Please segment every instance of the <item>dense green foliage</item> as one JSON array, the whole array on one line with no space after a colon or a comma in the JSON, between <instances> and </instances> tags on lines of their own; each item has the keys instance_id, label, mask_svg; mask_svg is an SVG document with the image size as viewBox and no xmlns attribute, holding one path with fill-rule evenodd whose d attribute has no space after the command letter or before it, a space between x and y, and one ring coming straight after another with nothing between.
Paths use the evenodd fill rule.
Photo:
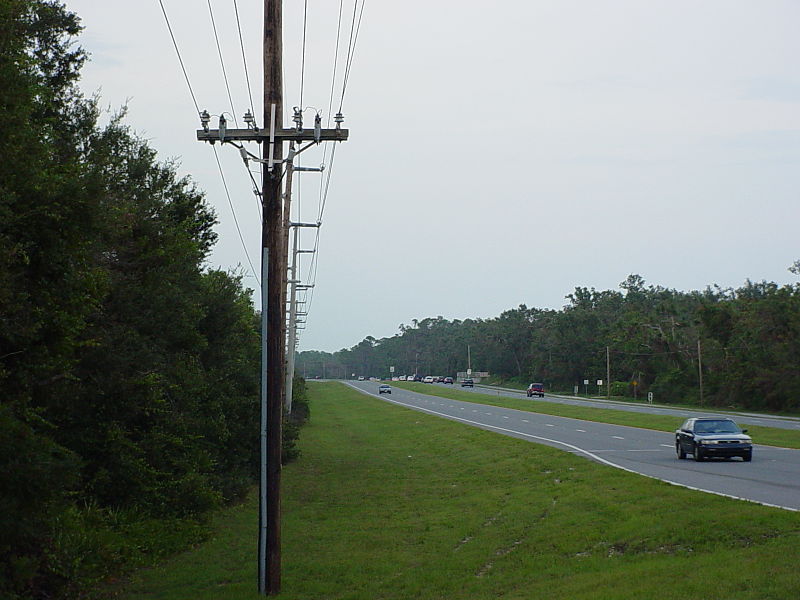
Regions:
<instances>
[{"instance_id":1,"label":"dense green foliage","mask_svg":"<svg viewBox=\"0 0 800 600\"><path fill-rule=\"evenodd\" d=\"M0 5L0 104L3 114L0 136L0 390L0 598L77 598L121 566L172 552L201 535L211 509L243 497L258 469L259 317L239 276L205 268L205 260L216 238L214 213L190 181L177 176L175 164L158 162L155 151L124 124L124 111L101 127L97 100L83 97L75 85L86 54L74 43L80 27L78 18L56 0L4 0Z\"/></svg>"},{"instance_id":2,"label":"dense green foliage","mask_svg":"<svg viewBox=\"0 0 800 600\"><path fill-rule=\"evenodd\" d=\"M620 284L621 291L601 291L577 287L562 310L542 310L521 305L492 319L447 320L440 317L414 321L412 326L401 325L399 335L379 340L369 337L353 347L334 353L302 352L297 362L309 376L348 377L355 375L387 377L391 365L397 374L455 375L459 371L466 371L468 346L473 370L489 372L495 378L520 384L542 380L550 390L572 390L576 384L584 391L583 380L591 380L588 391L606 393L594 383L606 379L607 348L611 368L612 392L616 395L643 395L652 390L659 402L697 402L700 398L700 374L702 369L704 402L710 405L797 412L800 408L800 284L780 286L773 283L751 283L736 290L711 287L701 292L684 292L648 285L636 274Z\"/></svg>"}]
</instances>

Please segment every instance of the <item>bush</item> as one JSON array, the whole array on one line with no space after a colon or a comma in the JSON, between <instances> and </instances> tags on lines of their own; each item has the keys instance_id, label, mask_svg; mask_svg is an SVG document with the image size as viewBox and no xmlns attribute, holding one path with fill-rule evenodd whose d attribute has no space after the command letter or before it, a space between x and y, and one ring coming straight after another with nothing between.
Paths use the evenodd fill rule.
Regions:
<instances>
[{"instance_id":1,"label":"bush","mask_svg":"<svg viewBox=\"0 0 800 600\"><path fill-rule=\"evenodd\" d=\"M283 465L296 459L300 456L300 451L297 447L297 442L299 438L300 428L307 422L310 417L310 409L307 388L305 379L301 376L295 375L293 380L292 405L292 412L284 417L282 428L282 450L281 461Z\"/></svg>"},{"instance_id":2,"label":"bush","mask_svg":"<svg viewBox=\"0 0 800 600\"><path fill-rule=\"evenodd\" d=\"M624 382L616 381L611 383L610 395L613 396L622 397L633 396L633 391L630 382Z\"/></svg>"}]
</instances>

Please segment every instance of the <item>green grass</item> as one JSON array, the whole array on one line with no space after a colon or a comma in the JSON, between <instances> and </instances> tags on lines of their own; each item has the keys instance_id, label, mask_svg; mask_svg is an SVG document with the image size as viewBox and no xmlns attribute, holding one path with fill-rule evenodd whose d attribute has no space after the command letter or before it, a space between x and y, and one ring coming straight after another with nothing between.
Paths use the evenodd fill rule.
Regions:
<instances>
[{"instance_id":1,"label":"green grass","mask_svg":"<svg viewBox=\"0 0 800 600\"><path fill-rule=\"evenodd\" d=\"M800 517L794 513L688 490L604 466L552 448L502 436L382 402L335 383L309 384L314 420L301 432L301 458L283 469L283 590L280 599L513 599L627 600L685 598L786 599L800 597L797 563L800 556ZM256 500L250 502L220 515L213 540L152 570L140 572L123 597L127 600L215 600L256 598Z\"/></svg>"},{"instance_id":2,"label":"green grass","mask_svg":"<svg viewBox=\"0 0 800 600\"><path fill-rule=\"evenodd\" d=\"M627 411L611 407L599 408L569 405L542 401L537 398L530 399L516 398L490 393L479 393L463 391L458 388L426 385L421 383L393 382L394 386L427 394L461 401L485 404L556 416L568 417L592 421L671 432L678 428L685 419L678 417L647 414ZM745 426L755 443L789 448L800 449L800 431L751 425Z\"/></svg>"}]
</instances>

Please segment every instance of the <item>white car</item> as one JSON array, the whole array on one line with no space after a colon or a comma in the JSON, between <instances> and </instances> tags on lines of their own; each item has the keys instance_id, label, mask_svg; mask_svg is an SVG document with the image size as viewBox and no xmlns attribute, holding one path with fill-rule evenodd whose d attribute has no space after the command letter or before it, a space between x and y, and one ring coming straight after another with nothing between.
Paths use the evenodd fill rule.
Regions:
<instances>
[{"instance_id":1,"label":"white car","mask_svg":"<svg viewBox=\"0 0 800 600\"><path fill-rule=\"evenodd\" d=\"M423 380L423 383L434 383L435 379L433 376L425 376Z\"/></svg>"}]
</instances>

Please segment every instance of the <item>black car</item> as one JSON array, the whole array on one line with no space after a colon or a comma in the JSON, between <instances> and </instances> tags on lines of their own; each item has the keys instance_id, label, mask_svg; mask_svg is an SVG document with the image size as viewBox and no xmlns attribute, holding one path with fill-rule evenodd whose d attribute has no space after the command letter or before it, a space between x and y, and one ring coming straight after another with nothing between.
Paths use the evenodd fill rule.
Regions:
<instances>
[{"instance_id":1,"label":"black car","mask_svg":"<svg viewBox=\"0 0 800 600\"><path fill-rule=\"evenodd\" d=\"M445 384L453 384L453 378L448 376L449 377L444 377L443 382Z\"/></svg>"},{"instance_id":2,"label":"black car","mask_svg":"<svg viewBox=\"0 0 800 600\"><path fill-rule=\"evenodd\" d=\"M690 418L685 421L680 429L676 430L676 451L679 459L685 459L687 454L693 454L695 460L699 462L711 457L722 457L727 458L739 456L746 462L752 461L752 439L746 435L747 431L739 428L734 421L728 418Z\"/></svg>"},{"instance_id":3,"label":"black car","mask_svg":"<svg viewBox=\"0 0 800 600\"><path fill-rule=\"evenodd\" d=\"M461 385L463 387L474 387L474 383L472 379L466 379L462 380Z\"/></svg>"}]
</instances>

